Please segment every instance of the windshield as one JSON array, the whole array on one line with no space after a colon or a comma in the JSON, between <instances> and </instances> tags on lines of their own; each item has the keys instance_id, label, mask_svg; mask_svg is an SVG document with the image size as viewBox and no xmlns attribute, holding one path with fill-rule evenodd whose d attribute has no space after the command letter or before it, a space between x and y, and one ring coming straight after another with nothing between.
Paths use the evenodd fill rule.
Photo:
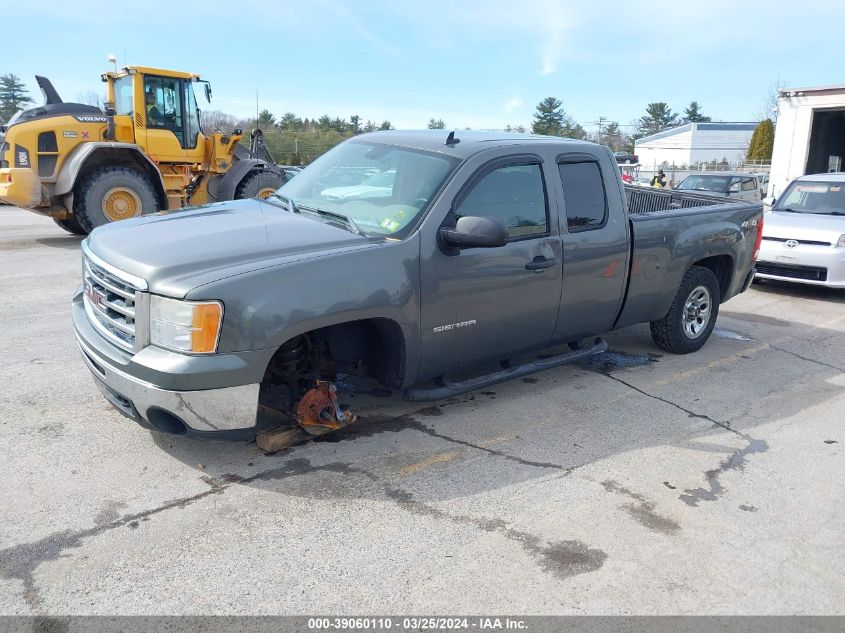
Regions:
<instances>
[{"instance_id":1,"label":"windshield","mask_svg":"<svg viewBox=\"0 0 845 633\"><path fill-rule=\"evenodd\" d=\"M328 214L346 218L365 235L393 236L401 233L412 225L459 161L450 157L394 146L356 141L348 141L337 146L310 165L284 185L278 192L280 198L292 200L296 209L302 212L325 212L322 217L334 222Z\"/></svg>"},{"instance_id":2,"label":"windshield","mask_svg":"<svg viewBox=\"0 0 845 633\"><path fill-rule=\"evenodd\" d=\"M786 210L794 212L822 214L845 214L845 182L817 182L803 181L792 183L776 203L774 210Z\"/></svg>"},{"instance_id":3,"label":"windshield","mask_svg":"<svg viewBox=\"0 0 845 633\"><path fill-rule=\"evenodd\" d=\"M684 190L708 191L722 193L727 192L730 176L708 175L691 175L686 178L678 185L677 189Z\"/></svg>"}]
</instances>

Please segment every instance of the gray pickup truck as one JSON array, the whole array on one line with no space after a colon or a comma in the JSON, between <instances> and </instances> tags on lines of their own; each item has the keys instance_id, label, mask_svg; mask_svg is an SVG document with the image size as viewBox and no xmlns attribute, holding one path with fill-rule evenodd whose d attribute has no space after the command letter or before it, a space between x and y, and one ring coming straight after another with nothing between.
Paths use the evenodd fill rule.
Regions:
<instances>
[{"instance_id":1,"label":"gray pickup truck","mask_svg":"<svg viewBox=\"0 0 845 633\"><path fill-rule=\"evenodd\" d=\"M341 427L355 417L338 404L334 383L337 375L363 376L412 400L436 400L579 359L606 349L600 333L648 321L657 346L681 354L698 350L710 336L721 303L749 287L762 231L762 205L624 186L611 150L591 143L529 135L392 131L356 136L325 154L267 199L234 201L147 216L98 228L83 243L83 284L72 300L73 323L82 355L104 395L117 409L150 429L195 436L247 438L266 425L286 420L315 434Z\"/></svg>"}]
</instances>

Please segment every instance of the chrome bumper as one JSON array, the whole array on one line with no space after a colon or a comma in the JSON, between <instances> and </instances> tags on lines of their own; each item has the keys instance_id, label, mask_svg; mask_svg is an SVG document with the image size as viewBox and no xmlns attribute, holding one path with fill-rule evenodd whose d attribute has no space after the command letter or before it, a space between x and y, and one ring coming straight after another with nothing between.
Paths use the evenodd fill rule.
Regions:
<instances>
[{"instance_id":1,"label":"chrome bumper","mask_svg":"<svg viewBox=\"0 0 845 633\"><path fill-rule=\"evenodd\" d=\"M259 384L255 384L196 391L170 391L140 381L114 368L101 359L77 335L77 341L84 361L90 370L98 387L109 402L122 413L136 420L140 418L150 426L157 427L155 410L165 411L183 423L191 430L205 432L242 430L255 427L259 388Z\"/></svg>"},{"instance_id":2,"label":"chrome bumper","mask_svg":"<svg viewBox=\"0 0 845 633\"><path fill-rule=\"evenodd\" d=\"M79 289L72 303L75 335L82 357L103 395L120 412L143 425L168 432L203 435L207 433L229 433L234 436L255 428L260 384L257 380L258 374L263 374L263 357L246 357L227 354L192 357L150 348L131 355L109 343L91 325L85 313ZM127 372L128 368L143 371L169 385L170 390ZM182 384L214 387L206 389L178 388ZM247 384L236 384L241 380Z\"/></svg>"}]
</instances>

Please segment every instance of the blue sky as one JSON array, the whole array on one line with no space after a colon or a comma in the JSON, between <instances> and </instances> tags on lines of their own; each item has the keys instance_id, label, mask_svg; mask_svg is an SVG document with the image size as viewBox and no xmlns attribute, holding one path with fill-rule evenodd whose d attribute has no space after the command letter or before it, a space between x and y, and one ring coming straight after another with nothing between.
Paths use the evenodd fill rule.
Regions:
<instances>
[{"instance_id":1,"label":"blue sky","mask_svg":"<svg viewBox=\"0 0 845 633\"><path fill-rule=\"evenodd\" d=\"M201 2L196 0L144 0L134 3L99 0L26 2L3 0L4 30L11 44L0 62L0 72L21 75L37 96L33 74L48 75L66 101L88 91L103 91L98 74L111 68L105 58L112 52L123 62L199 72L215 87L212 108L245 117L255 112L256 90L260 107L279 114L289 111L312 118L325 113L346 118L353 114L379 121L387 118L398 128L423 128L430 117L443 118L449 127L491 129L530 123L535 105L547 95L561 99L567 112L587 127L601 116L628 125L642 114L649 101L666 101L677 112L696 99L714 120L748 120L762 108L768 90L778 82L793 87L845 82L841 57L845 8L843 0L735 0L663 1L487 0L419 1L345 0Z\"/></svg>"}]
</instances>

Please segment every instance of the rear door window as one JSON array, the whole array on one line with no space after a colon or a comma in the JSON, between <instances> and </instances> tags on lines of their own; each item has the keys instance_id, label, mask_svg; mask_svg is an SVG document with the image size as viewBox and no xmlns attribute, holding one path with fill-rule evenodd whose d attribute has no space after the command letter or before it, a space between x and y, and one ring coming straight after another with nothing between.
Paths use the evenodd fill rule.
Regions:
<instances>
[{"instance_id":1,"label":"rear door window","mask_svg":"<svg viewBox=\"0 0 845 633\"><path fill-rule=\"evenodd\" d=\"M461 202L455 211L460 216L485 216L494 218L502 222L507 229L509 237L513 239L543 235L549 232L547 208L544 183L540 164L521 164L509 165L492 170L481 179Z\"/></svg>"},{"instance_id":2,"label":"rear door window","mask_svg":"<svg viewBox=\"0 0 845 633\"><path fill-rule=\"evenodd\" d=\"M601 171L597 162L590 161L586 162L560 163L559 168L563 188L568 230L572 232L599 228L605 224L607 216L607 201Z\"/></svg>"}]
</instances>

